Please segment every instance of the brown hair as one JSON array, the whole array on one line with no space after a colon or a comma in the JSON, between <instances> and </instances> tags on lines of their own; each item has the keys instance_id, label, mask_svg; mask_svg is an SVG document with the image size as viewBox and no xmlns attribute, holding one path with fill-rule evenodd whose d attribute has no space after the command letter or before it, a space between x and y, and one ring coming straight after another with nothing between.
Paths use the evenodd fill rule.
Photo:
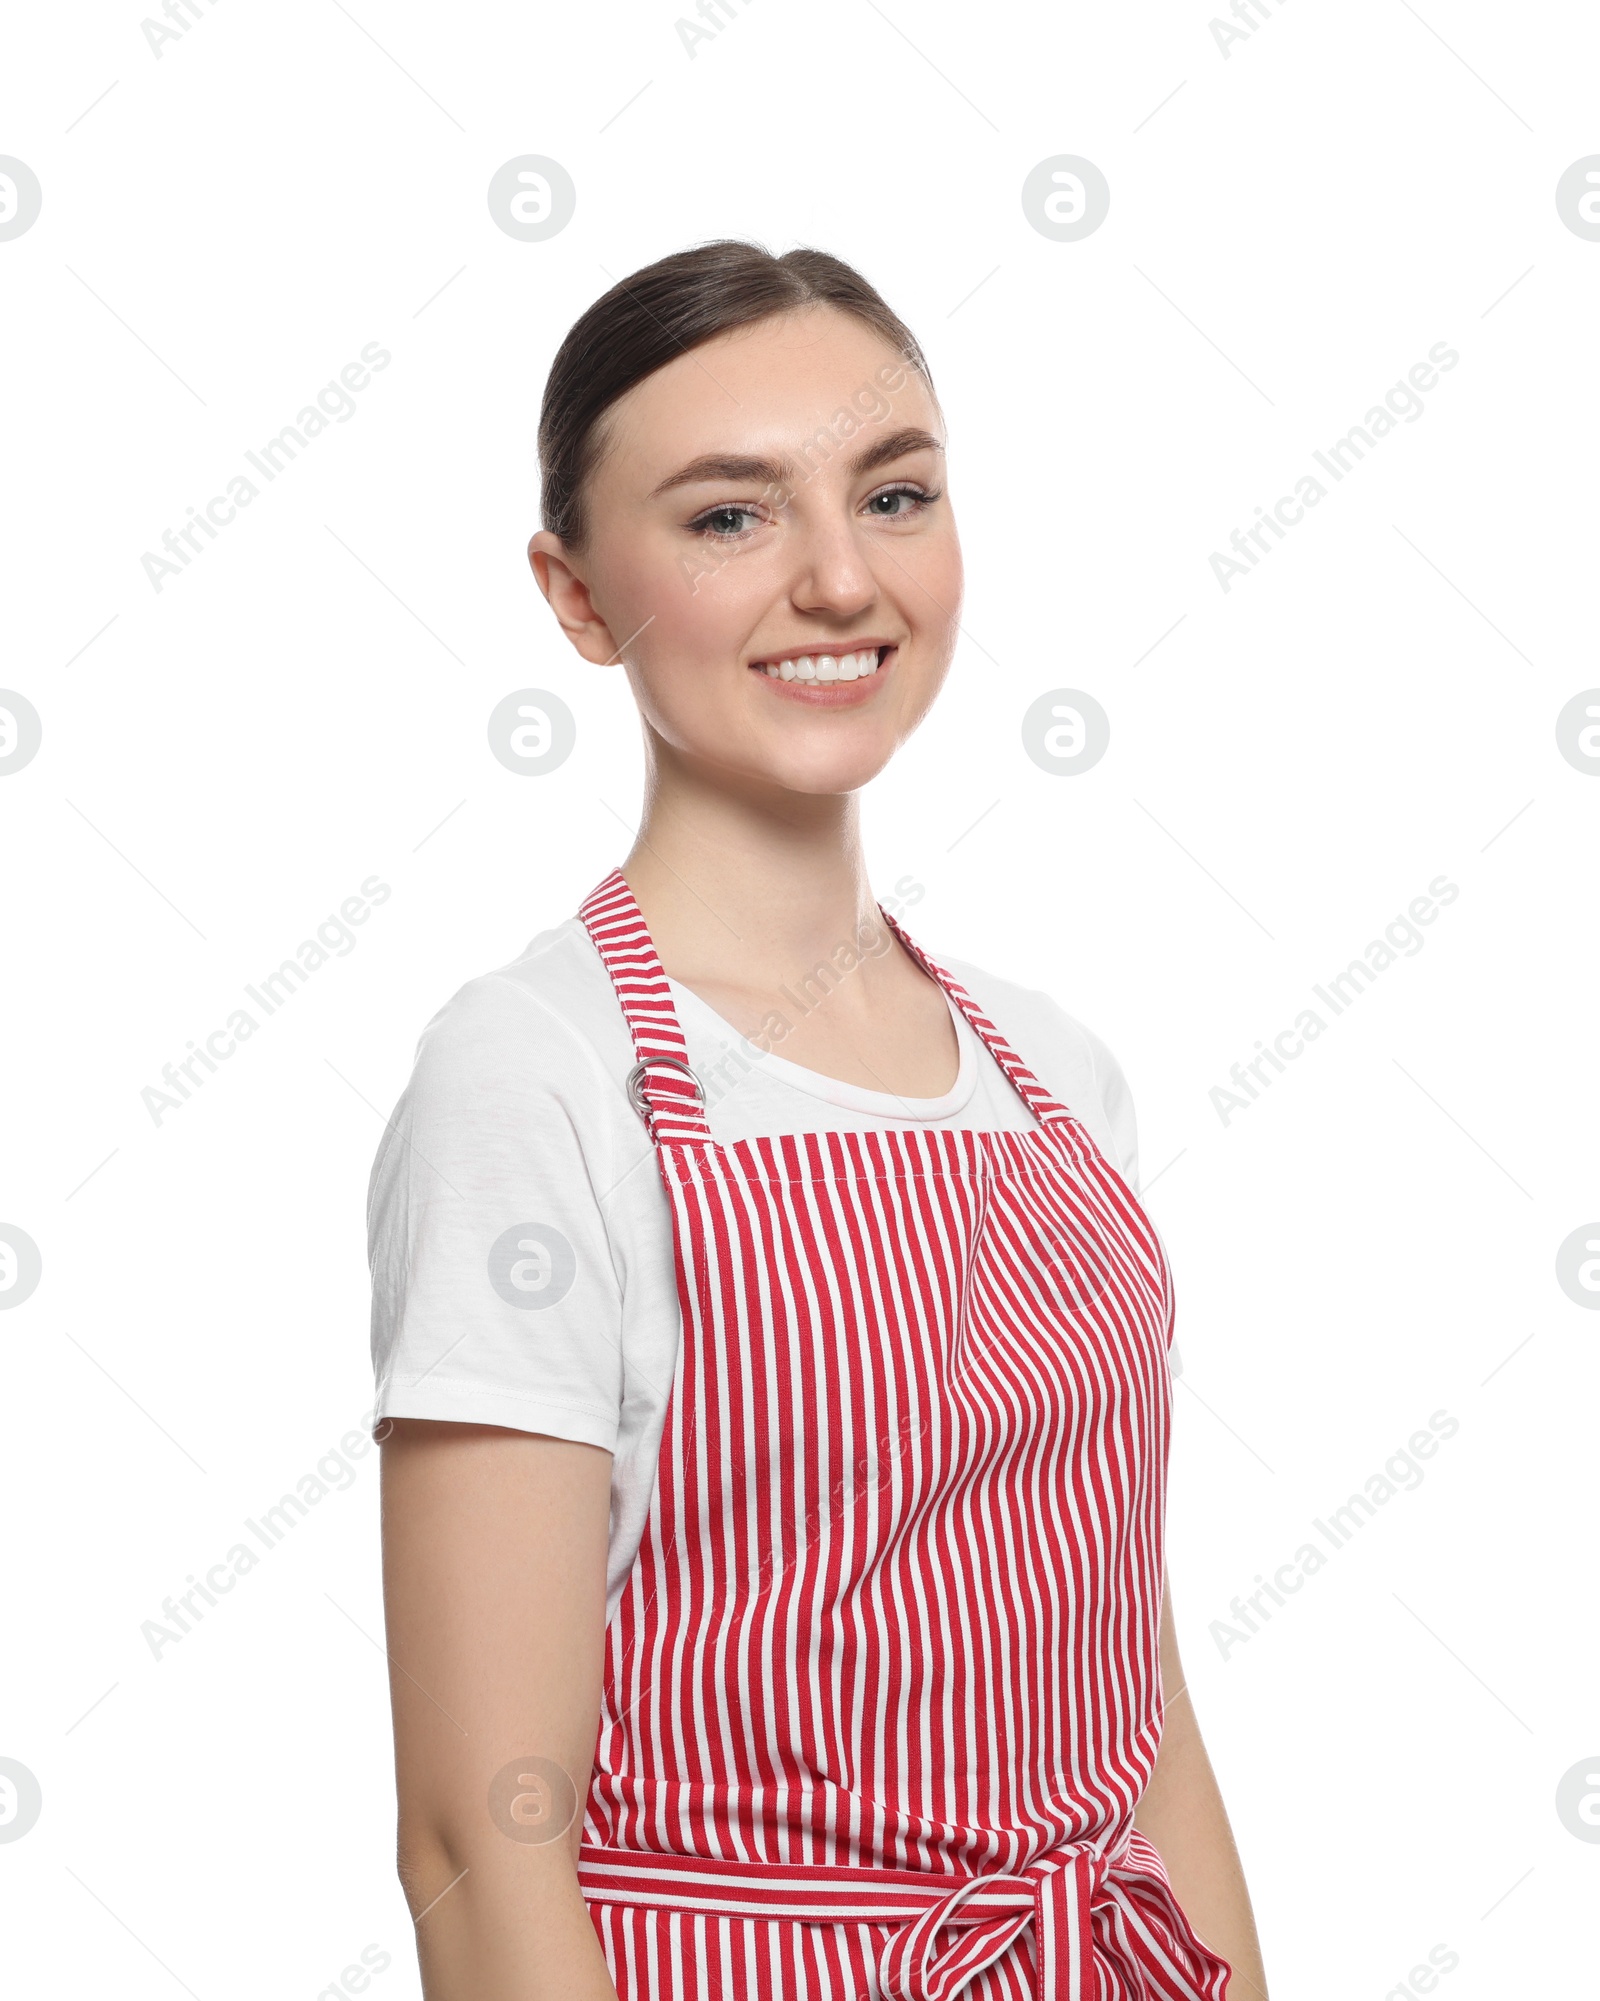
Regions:
<instances>
[{"instance_id":1,"label":"brown hair","mask_svg":"<svg viewBox=\"0 0 1600 2001\"><path fill-rule=\"evenodd\" d=\"M568 332L552 363L542 402L538 439L542 475L541 524L576 550L587 532L582 489L601 451L600 419L629 389L673 359L710 339L779 313L822 303L849 312L879 334L932 385L925 357L911 332L864 277L844 261L816 248L797 248L776 257L756 243L724 238L669 255L619 281L583 313Z\"/></svg>"}]
</instances>

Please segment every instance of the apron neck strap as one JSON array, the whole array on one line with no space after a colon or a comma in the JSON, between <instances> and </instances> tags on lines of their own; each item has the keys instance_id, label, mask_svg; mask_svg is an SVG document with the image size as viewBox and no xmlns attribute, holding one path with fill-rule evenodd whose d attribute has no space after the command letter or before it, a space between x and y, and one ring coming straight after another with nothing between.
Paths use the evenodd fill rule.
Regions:
<instances>
[{"instance_id":1,"label":"apron neck strap","mask_svg":"<svg viewBox=\"0 0 1600 2001\"><path fill-rule=\"evenodd\" d=\"M1076 1123L1074 1114L1051 1095L1018 1056L960 983L913 941L894 917L880 904L880 912L894 934L919 965L950 997L1040 1124Z\"/></svg>"},{"instance_id":2,"label":"apron neck strap","mask_svg":"<svg viewBox=\"0 0 1600 2001\"><path fill-rule=\"evenodd\" d=\"M688 1063L687 1046L674 1008L667 978L638 905L620 869L615 869L588 895L578 912L605 966L630 1030L637 1060L629 1089L655 1141L711 1141L702 1090ZM959 982L926 954L880 904L882 918L918 964L952 999L1029 1109L1042 1124L1073 1122L1074 1115L1046 1091Z\"/></svg>"},{"instance_id":3,"label":"apron neck strap","mask_svg":"<svg viewBox=\"0 0 1600 2001\"><path fill-rule=\"evenodd\" d=\"M620 869L615 869L588 895L578 912L603 962L617 995L633 1041L637 1061L628 1083L629 1096L644 1116L653 1141L712 1141L704 1110L704 1092L688 1063L687 1048L671 997L667 979L637 902Z\"/></svg>"}]
</instances>

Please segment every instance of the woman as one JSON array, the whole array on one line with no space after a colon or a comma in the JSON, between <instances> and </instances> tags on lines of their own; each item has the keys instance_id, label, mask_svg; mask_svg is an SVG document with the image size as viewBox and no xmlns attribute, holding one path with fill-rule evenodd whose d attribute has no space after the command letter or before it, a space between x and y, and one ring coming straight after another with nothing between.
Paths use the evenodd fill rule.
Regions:
<instances>
[{"instance_id":1,"label":"woman","mask_svg":"<svg viewBox=\"0 0 1600 2001\"><path fill-rule=\"evenodd\" d=\"M871 895L859 840L858 794L928 712L952 657L962 582L937 402L917 343L863 278L830 256L721 242L665 259L620 283L577 321L552 366L541 417L542 521L529 560L562 629L586 661L623 664L643 718L649 777L641 829L622 867L508 967L468 983L434 1019L373 1172L374 1345L384 1426L385 1569L400 1804L400 1857L429 2001L597 2001L719 1996L1238 2001L1266 1992L1248 1900L1174 1646L1162 1561L1173 1292L1160 1242L1132 1192L1132 1109L1109 1051L1041 995L927 957Z\"/></svg>"}]
</instances>

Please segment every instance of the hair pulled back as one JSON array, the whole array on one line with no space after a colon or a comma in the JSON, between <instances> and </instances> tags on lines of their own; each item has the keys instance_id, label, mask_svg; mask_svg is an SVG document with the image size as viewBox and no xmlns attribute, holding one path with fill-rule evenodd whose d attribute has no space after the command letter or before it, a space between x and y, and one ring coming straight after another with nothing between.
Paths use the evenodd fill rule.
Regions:
<instances>
[{"instance_id":1,"label":"hair pulled back","mask_svg":"<svg viewBox=\"0 0 1600 2001\"><path fill-rule=\"evenodd\" d=\"M581 548L588 526L583 508L584 488L602 449L600 419L627 391L671 360L705 342L776 314L823 303L848 312L876 332L932 385L927 363L913 334L862 275L845 262L819 249L803 247L775 256L757 243L722 238L662 258L619 281L584 312L569 330L552 363L542 402L538 439L542 478L541 519L569 548Z\"/></svg>"}]
</instances>

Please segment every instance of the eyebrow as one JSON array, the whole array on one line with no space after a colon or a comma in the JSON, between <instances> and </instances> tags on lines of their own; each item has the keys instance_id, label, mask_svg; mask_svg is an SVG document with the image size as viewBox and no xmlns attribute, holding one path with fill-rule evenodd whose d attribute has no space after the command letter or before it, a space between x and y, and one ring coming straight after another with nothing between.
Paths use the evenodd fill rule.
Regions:
<instances>
[{"instance_id":1,"label":"eyebrow","mask_svg":"<svg viewBox=\"0 0 1600 2001\"><path fill-rule=\"evenodd\" d=\"M792 461L747 455L714 453L694 459L657 485L650 494L651 499L684 485L721 481L760 482L766 486L792 486L796 469ZM917 450L943 451L939 440L922 428L903 428L869 445L846 462L848 471L856 477Z\"/></svg>"}]
</instances>

